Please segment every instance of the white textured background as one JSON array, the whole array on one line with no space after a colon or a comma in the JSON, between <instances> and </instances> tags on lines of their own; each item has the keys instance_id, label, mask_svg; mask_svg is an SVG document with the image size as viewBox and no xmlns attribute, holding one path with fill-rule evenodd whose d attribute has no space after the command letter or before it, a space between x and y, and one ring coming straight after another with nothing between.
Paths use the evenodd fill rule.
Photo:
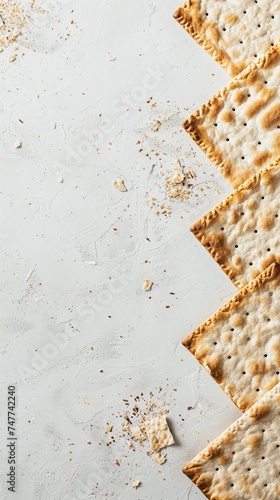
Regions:
<instances>
[{"instance_id":1,"label":"white textured background","mask_svg":"<svg viewBox=\"0 0 280 500\"><path fill-rule=\"evenodd\" d=\"M188 500L205 498L181 471L182 466L236 419L240 413L181 344L181 339L233 295L235 288L189 231L189 226L230 192L229 186L181 128L184 119L229 81L229 77L183 30L172 18L180 0L53 0L43 2L46 12L30 19L24 27L16 61L8 62L15 46L9 46L1 53L1 136L0 140L1 178L0 240L1 248L1 476L0 497L24 500L123 499ZM167 449L167 462L160 467L147 454L147 445L130 450L124 438L117 438L126 406L123 400L142 394L148 399L151 390L156 404L161 398L159 387L163 388L164 400L170 404L168 418L177 444ZM7 385L17 383L17 433L18 439L17 494L7 493ZM196 172L189 198L183 202L167 200L164 176L172 173L174 158L179 158L183 166ZM151 207L151 197L157 198L157 205L171 206L171 215L156 214L157 207ZM128 191L122 194L112 187L112 181L119 177L125 180ZM115 443L106 447L108 422L114 426ZM142 287L145 277L155 282L152 292L143 292ZM134 478L142 482L136 492L130 484ZM14 149L15 140L22 140L22 148ZM155 120L164 120L155 133ZM110 62L106 56L109 51L115 60Z\"/></svg>"}]
</instances>

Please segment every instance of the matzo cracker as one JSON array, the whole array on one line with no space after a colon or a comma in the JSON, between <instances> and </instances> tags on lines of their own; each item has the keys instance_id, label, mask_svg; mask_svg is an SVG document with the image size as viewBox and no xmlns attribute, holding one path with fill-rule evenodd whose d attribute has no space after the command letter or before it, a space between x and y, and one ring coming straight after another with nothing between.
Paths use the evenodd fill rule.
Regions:
<instances>
[{"instance_id":1,"label":"matzo cracker","mask_svg":"<svg viewBox=\"0 0 280 500\"><path fill-rule=\"evenodd\" d=\"M167 423L165 416L159 416L151 420L145 422L145 426L150 445L150 450L154 452L158 452L163 448L172 445L174 442L174 440Z\"/></svg>"},{"instance_id":2,"label":"matzo cracker","mask_svg":"<svg viewBox=\"0 0 280 500\"><path fill-rule=\"evenodd\" d=\"M280 45L272 48L258 61L247 68L185 121L183 125L185 129L233 187L237 187L249 177L269 164L280 155Z\"/></svg>"},{"instance_id":3,"label":"matzo cracker","mask_svg":"<svg viewBox=\"0 0 280 500\"><path fill-rule=\"evenodd\" d=\"M191 227L193 233L238 288L242 288L264 270L274 261L280 261L280 157L273 164L251 177L224 200Z\"/></svg>"},{"instance_id":4,"label":"matzo cracker","mask_svg":"<svg viewBox=\"0 0 280 500\"><path fill-rule=\"evenodd\" d=\"M280 384L278 384L224 432L183 468L183 472L198 486L208 499L215 500L275 500L280 498L280 477L279 473L280 453L279 431L280 427Z\"/></svg>"},{"instance_id":5,"label":"matzo cracker","mask_svg":"<svg viewBox=\"0 0 280 500\"><path fill-rule=\"evenodd\" d=\"M174 17L182 26L231 76L235 76L258 57L264 54L272 45L280 40L279 34L280 16L280 0L243 0L239 3L234 0L188 0L174 13Z\"/></svg>"},{"instance_id":6,"label":"matzo cracker","mask_svg":"<svg viewBox=\"0 0 280 500\"><path fill-rule=\"evenodd\" d=\"M184 339L182 344L190 350L242 412L246 411L280 380L280 347L279 324L280 290L280 264L274 263L254 280L240 291L211 317Z\"/></svg>"}]
</instances>

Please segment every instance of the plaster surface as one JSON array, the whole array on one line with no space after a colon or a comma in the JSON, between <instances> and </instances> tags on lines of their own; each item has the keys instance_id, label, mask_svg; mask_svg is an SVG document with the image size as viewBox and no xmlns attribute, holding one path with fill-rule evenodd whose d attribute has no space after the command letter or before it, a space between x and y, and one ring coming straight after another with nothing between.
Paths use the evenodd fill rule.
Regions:
<instances>
[{"instance_id":1,"label":"plaster surface","mask_svg":"<svg viewBox=\"0 0 280 500\"><path fill-rule=\"evenodd\" d=\"M204 497L180 469L241 414L180 342L184 336L208 317L234 294L236 289L189 231L189 226L228 194L231 188L181 128L182 121L230 80L229 76L184 32L171 15L179 5L178 0L53 0L39 3L21 2L23 12L31 12L22 28L23 36L5 47L1 54L1 138L0 142L1 188L0 231L1 257L1 451L0 499L39 500L114 499L200 500ZM122 437L122 417L138 395L140 407L152 400L155 412L167 402L168 419L176 443L166 449L167 462L160 466L147 455L148 445L130 447L128 437ZM15 494L7 492L7 386L16 384L17 484ZM166 183L172 174L176 157L185 169L195 172L184 200L169 199ZM127 192L119 192L111 183L117 178L125 180ZM145 292L142 288L145 278L154 281L151 291ZM137 489L132 488L132 480L142 481ZM14 148L16 141L21 141L21 147Z\"/></svg>"}]
</instances>

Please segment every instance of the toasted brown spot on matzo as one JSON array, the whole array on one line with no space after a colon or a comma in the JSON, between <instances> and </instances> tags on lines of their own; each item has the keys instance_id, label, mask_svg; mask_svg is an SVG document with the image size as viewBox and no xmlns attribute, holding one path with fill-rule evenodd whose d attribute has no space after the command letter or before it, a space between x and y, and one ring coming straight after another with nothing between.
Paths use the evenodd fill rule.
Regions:
<instances>
[{"instance_id":1,"label":"toasted brown spot on matzo","mask_svg":"<svg viewBox=\"0 0 280 500\"><path fill-rule=\"evenodd\" d=\"M221 115L221 117L222 121L226 123L230 123L234 121L235 120L235 116L233 112L234 111L228 110L224 110Z\"/></svg>"},{"instance_id":2,"label":"toasted brown spot on matzo","mask_svg":"<svg viewBox=\"0 0 280 500\"><path fill-rule=\"evenodd\" d=\"M232 13L228 14L227 13L224 17L224 21L229 24L234 24L238 22L239 18L236 14Z\"/></svg>"},{"instance_id":3,"label":"toasted brown spot on matzo","mask_svg":"<svg viewBox=\"0 0 280 500\"><path fill-rule=\"evenodd\" d=\"M246 443L251 449L257 448L260 446L262 438L262 434L252 434L250 435L249 435L247 440Z\"/></svg>"},{"instance_id":4,"label":"toasted brown spot on matzo","mask_svg":"<svg viewBox=\"0 0 280 500\"><path fill-rule=\"evenodd\" d=\"M268 416L271 410L270 404L268 403L263 403L263 404L255 406L252 407L249 411L249 416L252 421L258 421Z\"/></svg>"},{"instance_id":5,"label":"toasted brown spot on matzo","mask_svg":"<svg viewBox=\"0 0 280 500\"><path fill-rule=\"evenodd\" d=\"M233 95L233 101L238 105L240 105L248 99L248 93L246 91L242 90L237 90Z\"/></svg>"},{"instance_id":6,"label":"toasted brown spot on matzo","mask_svg":"<svg viewBox=\"0 0 280 500\"><path fill-rule=\"evenodd\" d=\"M264 96L254 101L249 104L245 111L246 117L250 118L254 117L257 113L263 109L268 102L272 99L275 94L275 89L268 89L264 88L261 84L259 91L262 94L264 94Z\"/></svg>"},{"instance_id":7,"label":"toasted brown spot on matzo","mask_svg":"<svg viewBox=\"0 0 280 500\"><path fill-rule=\"evenodd\" d=\"M262 117L261 120L261 125L263 129L268 130L280 124L280 103L276 103L267 111L265 113Z\"/></svg>"},{"instance_id":8,"label":"toasted brown spot on matzo","mask_svg":"<svg viewBox=\"0 0 280 500\"><path fill-rule=\"evenodd\" d=\"M271 153L268 151L260 151L253 157L252 161L255 166L259 168L263 166L271 157Z\"/></svg>"},{"instance_id":9,"label":"toasted brown spot on matzo","mask_svg":"<svg viewBox=\"0 0 280 500\"><path fill-rule=\"evenodd\" d=\"M217 382L222 382L223 378L223 375L222 360L217 358L213 360L211 359L209 359L205 364L205 366L208 368L211 375Z\"/></svg>"}]
</instances>

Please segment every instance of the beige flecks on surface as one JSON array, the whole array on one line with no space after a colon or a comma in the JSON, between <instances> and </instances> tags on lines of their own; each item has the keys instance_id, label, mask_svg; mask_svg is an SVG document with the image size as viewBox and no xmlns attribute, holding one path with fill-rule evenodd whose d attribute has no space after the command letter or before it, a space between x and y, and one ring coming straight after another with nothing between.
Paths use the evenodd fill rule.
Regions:
<instances>
[{"instance_id":1,"label":"beige flecks on surface","mask_svg":"<svg viewBox=\"0 0 280 500\"><path fill-rule=\"evenodd\" d=\"M17 140L14 144L14 148L17 149L21 148L22 146L22 142L19 140Z\"/></svg>"},{"instance_id":2,"label":"beige flecks on surface","mask_svg":"<svg viewBox=\"0 0 280 500\"><path fill-rule=\"evenodd\" d=\"M280 241L279 237L280 225L280 156L273 164L254 175L232 193L191 227L193 233L238 288L242 288L264 270L274 260L280 261Z\"/></svg>"},{"instance_id":3,"label":"beige flecks on surface","mask_svg":"<svg viewBox=\"0 0 280 500\"><path fill-rule=\"evenodd\" d=\"M163 464L165 463L167 458L167 454L165 453L156 453L156 454L152 456L153 461L157 463L162 465Z\"/></svg>"},{"instance_id":4,"label":"beige flecks on surface","mask_svg":"<svg viewBox=\"0 0 280 500\"><path fill-rule=\"evenodd\" d=\"M124 180L120 179L117 179L112 182L113 187L114 187L120 191L122 192L126 192L127 190L126 186L125 185Z\"/></svg>"},{"instance_id":5,"label":"beige flecks on surface","mask_svg":"<svg viewBox=\"0 0 280 500\"><path fill-rule=\"evenodd\" d=\"M277 500L280 496L279 463L280 459L279 435L280 421L280 384L278 384L253 406L233 424L183 468L183 472L196 484L208 499L245 500Z\"/></svg>"},{"instance_id":6,"label":"beige flecks on surface","mask_svg":"<svg viewBox=\"0 0 280 500\"><path fill-rule=\"evenodd\" d=\"M150 291L154 283L153 281L145 279L144 281L143 288L144 291Z\"/></svg>"},{"instance_id":7,"label":"beige flecks on surface","mask_svg":"<svg viewBox=\"0 0 280 500\"><path fill-rule=\"evenodd\" d=\"M160 451L163 448L174 444L174 440L167 423L165 416L159 416L149 421L146 421L145 424L147 434L149 441L151 451L156 452Z\"/></svg>"},{"instance_id":8,"label":"beige flecks on surface","mask_svg":"<svg viewBox=\"0 0 280 500\"><path fill-rule=\"evenodd\" d=\"M171 184L179 184L183 182L185 177L181 164L179 159L176 159L174 165L174 174L171 181Z\"/></svg>"},{"instance_id":9,"label":"beige flecks on surface","mask_svg":"<svg viewBox=\"0 0 280 500\"><path fill-rule=\"evenodd\" d=\"M193 0L186 2L174 13L174 17L189 34L220 64L226 69L231 76L235 76L246 67L253 62L256 56L262 56L271 46L279 41L280 8L278 0L245 0L241 2L218 0Z\"/></svg>"},{"instance_id":10,"label":"beige flecks on surface","mask_svg":"<svg viewBox=\"0 0 280 500\"><path fill-rule=\"evenodd\" d=\"M183 126L193 139L234 188L236 188L261 169L266 167L280 155L280 89L279 84L280 62L280 44L273 47L260 59L248 67L226 86L186 120Z\"/></svg>"},{"instance_id":11,"label":"beige flecks on surface","mask_svg":"<svg viewBox=\"0 0 280 500\"><path fill-rule=\"evenodd\" d=\"M22 6L19 2L15 2L11 0L1 1L0 10L0 52L4 51L5 48L14 43L20 38L23 33L23 29L27 22L27 16Z\"/></svg>"},{"instance_id":12,"label":"beige flecks on surface","mask_svg":"<svg viewBox=\"0 0 280 500\"><path fill-rule=\"evenodd\" d=\"M183 345L189 349L241 411L245 412L249 408L279 382L280 376L279 311L280 303L280 264L274 263L254 280L243 288L228 302L207 320L183 340Z\"/></svg>"},{"instance_id":13,"label":"beige flecks on surface","mask_svg":"<svg viewBox=\"0 0 280 500\"><path fill-rule=\"evenodd\" d=\"M133 489L137 489L141 484L141 481L137 480L133 480L132 483L132 487Z\"/></svg>"},{"instance_id":14,"label":"beige flecks on surface","mask_svg":"<svg viewBox=\"0 0 280 500\"><path fill-rule=\"evenodd\" d=\"M12 50L17 50L24 47L31 49L35 44L35 50L39 49L40 42L38 39L38 45L36 38L49 39L50 30L58 43L62 40L67 40L71 35L71 31L67 30L63 32L60 31L61 19L59 19L63 7L61 2L56 2L56 7L49 2L45 2L42 0L4 0L0 2L0 53L12 46ZM21 51L18 56L24 57L26 53ZM42 35L42 28L46 28L46 32ZM16 58L12 58L9 62L13 62ZM68 9L65 2L64 8Z\"/></svg>"}]
</instances>

